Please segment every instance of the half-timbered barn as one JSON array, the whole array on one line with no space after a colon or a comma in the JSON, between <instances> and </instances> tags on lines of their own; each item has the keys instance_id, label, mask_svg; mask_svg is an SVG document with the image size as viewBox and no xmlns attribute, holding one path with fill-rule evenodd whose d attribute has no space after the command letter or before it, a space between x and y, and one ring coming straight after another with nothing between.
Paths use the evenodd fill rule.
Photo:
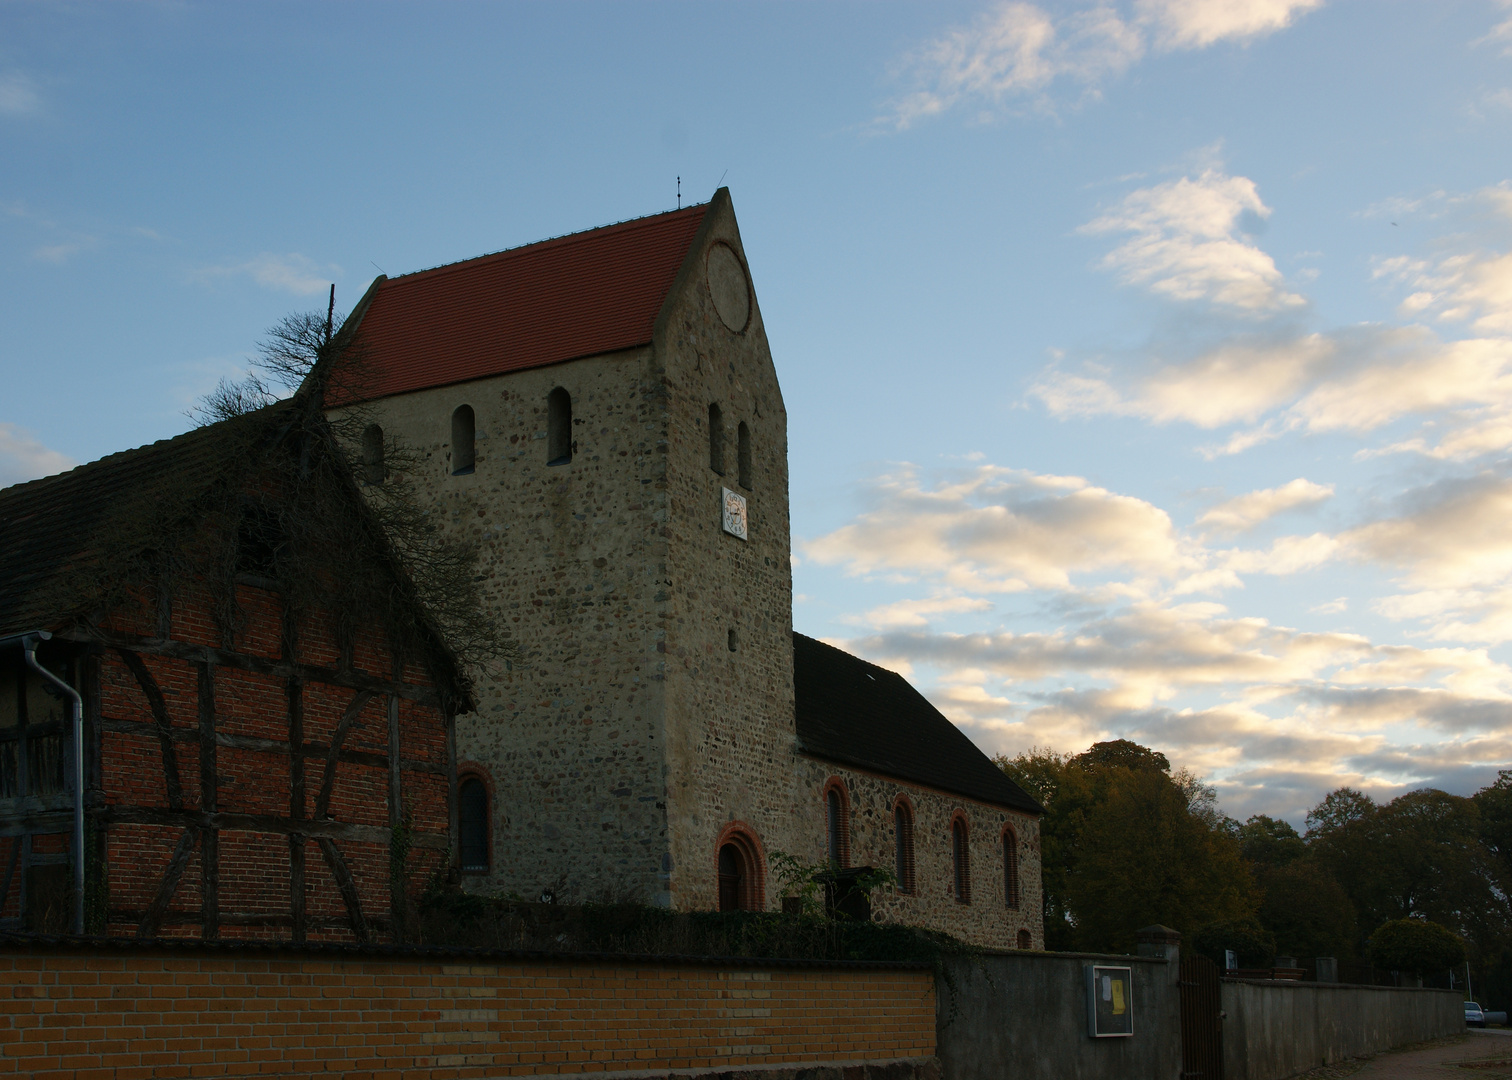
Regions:
<instances>
[{"instance_id":1,"label":"half-timbered barn","mask_svg":"<svg viewBox=\"0 0 1512 1080\"><path fill-rule=\"evenodd\" d=\"M116 935L402 941L415 893L455 850L453 716L473 707L467 685L382 540L350 474L312 442L297 405L285 403L0 492L0 926L69 932L82 893L84 930ZM76 843L75 774L82 774L82 844ZM78 693L82 721L76 746L70 690Z\"/></svg>"}]
</instances>

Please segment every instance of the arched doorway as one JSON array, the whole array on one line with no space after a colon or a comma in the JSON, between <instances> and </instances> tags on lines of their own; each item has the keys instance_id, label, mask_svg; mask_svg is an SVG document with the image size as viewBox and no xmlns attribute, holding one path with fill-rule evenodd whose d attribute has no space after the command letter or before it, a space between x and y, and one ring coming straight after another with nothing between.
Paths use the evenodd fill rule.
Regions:
<instances>
[{"instance_id":1,"label":"arched doorway","mask_svg":"<svg viewBox=\"0 0 1512 1080\"><path fill-rule=\"evenodd\" d=\"M731 824L721 833L717 848L717 904L720 911L759 911L764 909L764 867L757 839L745 826Z\"/></svg>"}]
</instances>

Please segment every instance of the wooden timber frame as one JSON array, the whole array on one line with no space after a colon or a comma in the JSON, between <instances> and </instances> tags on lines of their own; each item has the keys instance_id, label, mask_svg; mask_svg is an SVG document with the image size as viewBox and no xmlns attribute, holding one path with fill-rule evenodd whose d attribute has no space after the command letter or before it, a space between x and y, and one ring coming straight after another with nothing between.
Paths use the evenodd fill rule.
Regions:
<instances>
[{"instance_id":1,"label":"wooden timber frame","mask_svg":"<svg viewBox=\"0 0 1512 1080\"><path fill-rule=\"evenodd\" d=\"M406 840L413 848L448 853L453 871L457 862L457 783L454 705L435 687L404 682L398 655L387 678L355 670L345 649L338 667L313 666L297 659L295 623L285 607L279 658L174 640L168 633L172 621L166 602L159 614L159 633L151 637L89 626L55 632L55 656L67 652L85 707L87 883L92 876L109 874L106 853L111 830L136 823L181 830L152 900L143 910L95 906L89 917L94 932L129 924L140 939L197 927L203 940L217 940L228 927L286 928L289 940L300 942L345 931L358 942L373 942L383 931L396 943L405 941L406 878L388 873L389 916L364 910L359 883L343 851L343 842L364 841L391 849L397 830L406 829L404 782L407 773L445 777L445 831L415 828ZM226 910L222 904L220 838L227 830L280 835L287 840L288 913ZM71 795L26 796L25 751L19 753L22 797L0 799L0 903L10 898L14 875L22 874L21 920L26 920L25 868L66 859L68 854L35 855L37 838L61 832L65 849L72 824ZM285 738L258 738L218 729L217 674L227 670L252 673L282 684L288 731ZM221 804L220 752L230 749L283 759L288 775L287 814L247 813ZM135 805L111 800L104 740L107 731L153 744L161 767L161 803ZM331 810L344 764L384 770L387 776L386 826L337 819ZM409 701L435 710L444 729L444 757L433 761L401 756L400 701ZM193 667L196 726L173 722L164 692L144 657ZM116 659L132 675L151 723L102 713L102 665ZM310 741L305 735L305 692L312 683L351 692L329 742ZM313 841L346 907L344 918L316 918L306 910L308 848ZM344 745L364 709L377 698L387 702L386 752L377 753ZM199 854L201 902L197 910L173 905L194 852ZM181 752L191 743L197 751L198 799L188 798L180 768ZM49 725L27 726L23 704L19 729L0 736L24 740L52 733Z\"/></svg>"}]
</instances>

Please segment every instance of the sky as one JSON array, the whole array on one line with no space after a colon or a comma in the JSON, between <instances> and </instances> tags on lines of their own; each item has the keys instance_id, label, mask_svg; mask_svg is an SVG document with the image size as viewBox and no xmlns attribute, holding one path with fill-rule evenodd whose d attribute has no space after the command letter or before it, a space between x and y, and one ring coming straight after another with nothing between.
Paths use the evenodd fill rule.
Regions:
<instances>
[{"instance_id":1,"label":"sky","mask_svg":"<svg viewBox=\"0 0 1512 1080\"><path fill-rule=\"evenodd\" d=\"M264 330L290 311L354 303L371 280L671 208L730 187L789 415L796 628L903 672L988 753L1079 752L1098 739L1133 738L1212 782L1226 814L1303 817L1329 791L1348 784L1381 799L1427 785L1466 795L1512 765L1512 5L1491 0L1044 0L1038 3L402 4L0 3L0 484L17 483L186 430L195 398L245 369Z\"/></svg>"}]
</instances>

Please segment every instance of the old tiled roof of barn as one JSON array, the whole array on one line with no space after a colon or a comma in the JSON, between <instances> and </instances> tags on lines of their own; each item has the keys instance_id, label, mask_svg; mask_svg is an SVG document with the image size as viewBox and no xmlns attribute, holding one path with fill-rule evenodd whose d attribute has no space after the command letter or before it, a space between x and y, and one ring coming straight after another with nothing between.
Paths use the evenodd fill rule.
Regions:
<instances>
[{"instance_id":1,"label":"old tiled roof of barn","mask_svg":"<svg viewBox=\"0 0 1512 1080\"><path fill-rule=\"evenodd\" d=\"M705 204L578 233L390 279L376 280L356 329L363 356L362 396L373 399L649 344L659 312L705 216Z\"/></svg>"},{"instance_id":2,"label":"old tiled roof of barn","mask_svg":"<svg viewBox=\"0 0 1512 1080\"><path fill-rule=\"evenodd\" d=\"M114 454L62 473L0 490L0 635L55 626L63 614L58 605L67 602L57 589L64 577L84 577L111 538L112 525L135 508L158 507L169 513L215 481L224 471L225 454L221 447L219 424L134 449Z\"/></svg>"},{"instance_id":3,"label":"old tiled roof of barn","mask_svg":"<svg viewBox=\"0 0 1512 1080\"><path fill-rule=\"evenodd\" d=\"M1040 806L901 676L802 634L794 633L794 671L798 738L801 750L811 755L984 802L1036 814L1041 812Z\"/></svg>"}]
</instances>

